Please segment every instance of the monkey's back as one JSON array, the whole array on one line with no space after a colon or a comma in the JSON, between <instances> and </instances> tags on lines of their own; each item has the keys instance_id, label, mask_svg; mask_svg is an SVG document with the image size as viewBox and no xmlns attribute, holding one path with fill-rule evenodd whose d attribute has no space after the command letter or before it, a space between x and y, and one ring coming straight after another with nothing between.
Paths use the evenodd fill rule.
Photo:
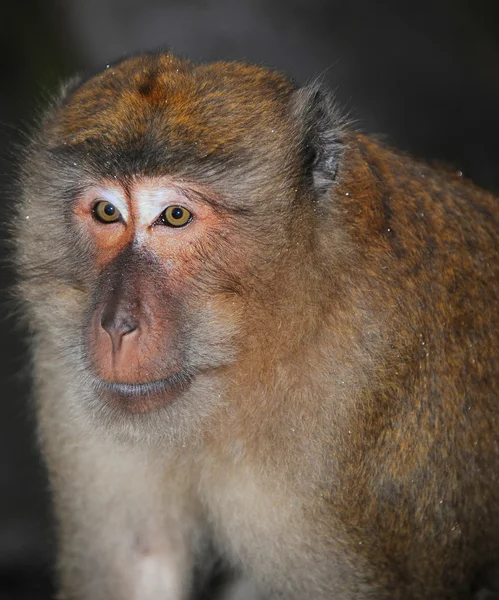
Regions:
<instances>
[{"instance_id":1,"label":"monkey's back","mask_svg":"<svg viewBox=\"0 0 499 600\"><path fill-rule=\"evenodd\" d=\"M461 174L447 173L381 147L373 141L359 136L350 152L353 168L341 178L338 197L352 236L358 240L361 259L358 276L364 295L384 314L378 334L386 353L376 357L378 378L366 392L360 418L351 424L352 442L343 464L347 492L333 502L359 545L358 549L386 573L386 586L401 598L469 597L469 581L494 556L499 558L499 251L499 200L462 179ZM402 573L411 574L402 590L396 583Z\"/></svg>"}]
</instances>

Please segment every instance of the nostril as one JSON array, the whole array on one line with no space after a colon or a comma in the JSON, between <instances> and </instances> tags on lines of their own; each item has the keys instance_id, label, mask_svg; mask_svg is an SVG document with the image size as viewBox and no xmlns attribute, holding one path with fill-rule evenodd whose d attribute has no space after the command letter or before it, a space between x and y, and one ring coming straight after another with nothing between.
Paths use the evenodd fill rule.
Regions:
<instances>
[{"instance_id":1,"label":"nostril","mask_svg":"<svg viewBox=\"0 0 499 600\"><path fill-rule=\"evenodd\" d=\"M139 328L137 323L129 323L127 326L126 330L124 331L123 335L126 335L132 333Z\"/></svg>"},{"instance_id":2,"label":"nostril","mask_svg":"<svg viewBox=\"0 0 499 600\"><path fill-rule=\"evenodd\" d=\"M118 317L117 321L115 324L115 328L119 335L126 335L135 331L138 327L138 322L134 317L130 316L126 316L124 317Z\"/></svg>"}]
</instances>

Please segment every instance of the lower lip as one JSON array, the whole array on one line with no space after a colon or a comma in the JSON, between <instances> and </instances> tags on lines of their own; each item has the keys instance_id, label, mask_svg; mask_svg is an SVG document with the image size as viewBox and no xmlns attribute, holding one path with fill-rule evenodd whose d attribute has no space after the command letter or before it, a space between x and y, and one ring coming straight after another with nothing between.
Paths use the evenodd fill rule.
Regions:
<instances>
[{"instance_id":1,"label":"lower lip","mask_svg":"<svg viewBox=\"0 0 499 600\"><path fill-rule=\"evenodd\" d=\"M94 381L94 386L100 395L110 404L114 407L132 413L144 413L156 410L167 404L173 402L179 394L187 390L191 383L192 377L185 374L176 374L166 379L142 383L119 383L100 380Z\"/></svg>"}]
</instances>

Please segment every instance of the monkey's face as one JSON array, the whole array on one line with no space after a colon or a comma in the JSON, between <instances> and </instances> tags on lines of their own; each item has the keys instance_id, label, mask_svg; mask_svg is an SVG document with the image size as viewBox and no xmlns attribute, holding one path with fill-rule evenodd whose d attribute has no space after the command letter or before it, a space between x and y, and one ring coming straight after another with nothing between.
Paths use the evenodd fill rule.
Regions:
<instances>
[{"instance_id":1,"label":"monkey's face","mask_svg":"<svg viewBox=\"0 0 499 600\"><path fill-rule=\"evenodd\" d=\"M166 55L135 58L86 82L64 98L45 119L24 166L19 253L23 279L23 295L31 305L32 325L78 393L92 399L86 404L108 406L125 414L144 415L187 398L191 406L209 405L209 395L238 378L229 369L237 360L239 378L245 371L240 364L245 353L265 351L270 363L275 340L286 349L283 330L297 332L301 326L282 328L300 309L293 301L293 280L300 267L308 274L304 249L311 244L310 228L300 226L311 219L315 210L303 190L312 177L302 169L303 125L294 117L291 98L295 88L282 76L255 67L225 64L195 67ZM285 304L293 309L279 312Z\"/></svg>"}]
</instances>

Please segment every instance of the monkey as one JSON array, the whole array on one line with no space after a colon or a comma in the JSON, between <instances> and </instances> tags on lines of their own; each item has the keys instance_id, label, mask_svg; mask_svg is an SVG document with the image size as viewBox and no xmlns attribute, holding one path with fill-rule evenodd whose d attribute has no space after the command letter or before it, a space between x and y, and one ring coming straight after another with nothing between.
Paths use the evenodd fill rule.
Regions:
<instances>
[{"instance_id":1,"label":"monkey","mask_svg":"<svg viewBox=\"0 0 499 600\"><path fill-rule=\"evenodd\" d=\"M469 599L480 586L479 574L499 560L498 200L457 173L439 169L393 149L350 125L322 84L301 85L269 68L234 62L197 64L163 51L131 57L91 77L69 82L35 128L21 161L13 227L20 303L29 332L40 447L51 485L58 540L57 578L60 600L186 600L202 589L214 568L231 574L262 599L420 600Z\"/></svg>"}]
</instances>

